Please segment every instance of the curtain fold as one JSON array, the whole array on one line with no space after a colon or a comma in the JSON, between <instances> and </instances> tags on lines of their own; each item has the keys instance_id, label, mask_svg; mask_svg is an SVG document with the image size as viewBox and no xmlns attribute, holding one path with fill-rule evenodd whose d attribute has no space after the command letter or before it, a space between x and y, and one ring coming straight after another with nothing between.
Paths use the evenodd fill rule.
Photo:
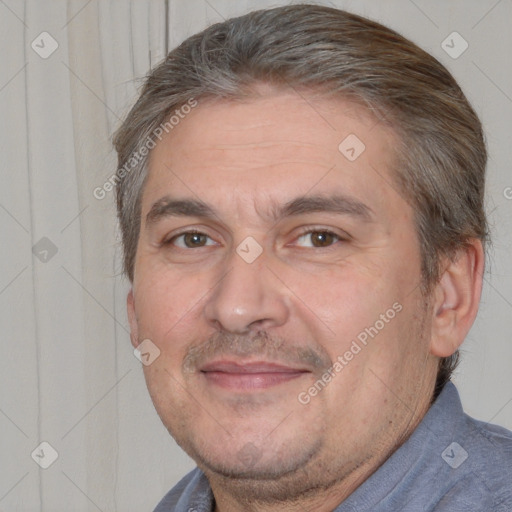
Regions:
<instances>
[{"instance_id":1,"label":"curtain fold","mask_svg":"<svg viewBox=\"0 0 512 512\"><path fill-rule=\"evenodd\" d=\"M0 298L2 325L2 370L0 374L0 510L52 511L147 510L156 499L136 490L138 467L119 467L119 449L136 455L146 448L129 440L140 408L131 404L128 411L119 406L124 392L147 393L138 361L132 355L124 307L127 284L121 277L112 189L99 200L93 190L104 186L116 170L116 160L111 147L111 135L136 97L139 77L166 54L166 1L85 2L81 1L8 1L0 6L0 30L3 46L0 86L0 112L3 122L0 144L2 155L0 210L2 236ZM161 428L155 418L152 428Z\"/></svg>"}]
</instances>

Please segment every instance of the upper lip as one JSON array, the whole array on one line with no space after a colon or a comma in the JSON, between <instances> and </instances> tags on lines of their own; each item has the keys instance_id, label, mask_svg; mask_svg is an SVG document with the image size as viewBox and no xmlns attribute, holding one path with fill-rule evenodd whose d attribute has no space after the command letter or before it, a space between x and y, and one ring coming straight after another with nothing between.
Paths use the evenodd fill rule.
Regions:
<instances>
[{"instance_id":1,"label":"upper lip","mask_svg":"<svg viewBox=\"0 0 512 512\"><path fill-rule=\"evenodd\" d=\"M207 372L242 373L291 373L308 372L309 370L305 368L288 366L280 363L267 361L254 361L242 362L224 359L206 363L198 369L202 372Z\"/></svg>"}]
</instances>

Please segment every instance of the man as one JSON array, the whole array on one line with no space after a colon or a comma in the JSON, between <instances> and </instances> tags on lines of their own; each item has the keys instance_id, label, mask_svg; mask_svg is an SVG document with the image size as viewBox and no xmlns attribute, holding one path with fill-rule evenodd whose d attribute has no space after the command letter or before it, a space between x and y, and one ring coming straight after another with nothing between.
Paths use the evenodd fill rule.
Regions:
<instances>
[{"instance_id":1,"label":"man","mask_svg":"<svg viewBox=\"0 0 512 512\"><path fill-rule=\"evenodd\" d=\"M483 204L486 155L480 122L451 75L439 62L393 31L358 16L327 7L300 5L255 12L213 26L179 45L149 76L139 99L114 138L119 157L118 209L124 245L125 270L133 286L127 300L133 345L148 355L144 370L149 392L164 425L197 465L158 505L156 511L351 511L512 511L512 434L502 428L478 422L463 414L457 391L450 380L460 346L476 317L481 290L487 227Z\"/></svg>"}]
</instances>

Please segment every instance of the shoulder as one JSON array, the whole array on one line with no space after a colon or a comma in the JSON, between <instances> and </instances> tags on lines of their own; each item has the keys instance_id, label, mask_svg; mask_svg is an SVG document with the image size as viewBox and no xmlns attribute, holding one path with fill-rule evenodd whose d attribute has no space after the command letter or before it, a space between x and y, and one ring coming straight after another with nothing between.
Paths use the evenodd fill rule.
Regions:
<instances>
[{"instance_id":1,"label":"shoulder","mask_svg":"<svg viewBox=\"0 0 512 512\"><path fill-rule=\"evenodd\" d=\"M203 472L198 468L196 468L188 474L165 495L155 508L154 512L188 512L192 510L195 512L212 512L213 496L207 479Z\"/></svg>"},{"instance_id":2,"label":"shoulder","mask_svg":"<svg viewBox=\"0 0 512 512\"><path fill-rule=\"evenodd\" d=\"M390 460L396 471L398 465L408 465L408 457L416 457L417 461L407 470L403 480L389 496L399 503L403 512L466 512L470 510L476 512L512 512L512 432L502 427L476 420L464 412L457 389L452 383L448 383L443 391L407 443ZM390 510L384 505L380 510Z\"/></svg>"},{"instance_id":3,"label":"shoulder","mask_svg":"<svg viewBox=\"0 0 512 512\"><path fill-rule=\"evenodd\" d=\"M512 511L512 432L502 427L476 420L464 413L463 428L464 434L461 438L461 448L455 447L459 450L464 450L461 455L466 458L465 470L465 484L459 483L460 487L471 488L479 493L484 501L489 503L493 511Z\"/></svg>"},{"instance_id":4,"label":"shoulder","mask_svg":"<svg viewBox=\"0 0 512 512\"><path fill-rule=\"evenodd\" d=\"M447 387L446 395L440 404L445 410L440 414L451 420L441 423L444 431L440 436L443 440L443 448L441 454L444 464L437 468L437 480L442 489L441 498L434 510L438 511L453 510L471 510L501 512L512 512L512 432L502 427L474 419L463 412L458 393L451 383Z\"/></svg>"}]
</instances>

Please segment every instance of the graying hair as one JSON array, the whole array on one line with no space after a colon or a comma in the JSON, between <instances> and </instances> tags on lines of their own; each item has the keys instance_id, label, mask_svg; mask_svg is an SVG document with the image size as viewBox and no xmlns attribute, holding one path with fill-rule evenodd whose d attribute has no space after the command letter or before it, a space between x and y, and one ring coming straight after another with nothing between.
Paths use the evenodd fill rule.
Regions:
<instances>
[{"instance_id":1,"label":"graying hair","mask_svg":"<svg viewBox=\"0 0 512 512\"><path fill-rule=\"evenodd\" d=\"M216 24L189 38L168 54L165 60L148 75L138 100L114 136L114 145L119 157L118 169L123 168L170 114L194 98L199 101L211 98L235 99L256 96L255 87L260 83L337 95L366 105L398 135L400 146L396 151L398 166L394 169L395 185L401 194L414 208L422 263L422 290L427 295L440 276L440 263L444 257L452 257L472 239L488 240L488 230L484 207L485 168L487 156L481 123L453 77L439 61L394 31L375 22L341 10L317 5L296 5L257 11ZM141 220L141 198L147 171L147 156L120 177L117 184L117 205L124 250L124 269L130 280L134 278L134 265ZM458 361L458 353L441 359L436 390L440 389L449 378Z\"/></svg>"}]
</instances>

